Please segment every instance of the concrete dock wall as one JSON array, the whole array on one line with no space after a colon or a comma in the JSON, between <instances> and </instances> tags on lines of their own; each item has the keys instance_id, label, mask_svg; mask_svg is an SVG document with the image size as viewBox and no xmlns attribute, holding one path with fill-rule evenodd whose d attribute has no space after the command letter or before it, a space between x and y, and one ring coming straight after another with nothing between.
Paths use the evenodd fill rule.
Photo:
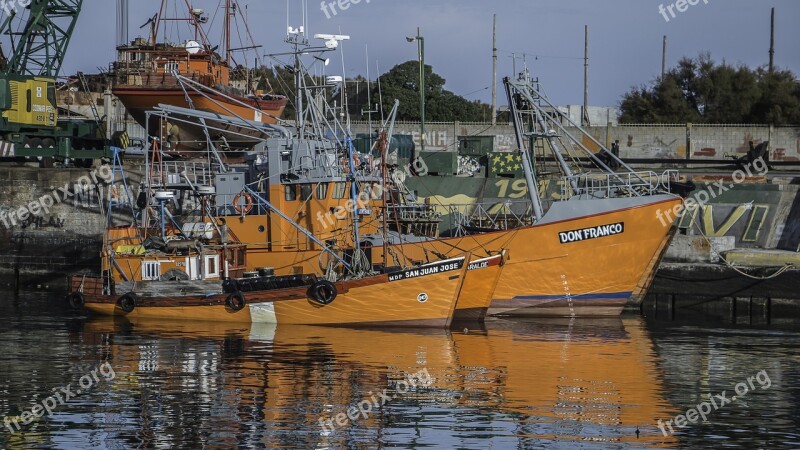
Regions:
<instances>
[{"instance_id":1,"label":"concrete dock wall","mask_svg":"<svg viewBox=\"0 0 800 450\"><path fill-rule=\"evenodd\" d=\"M742 156L748 152L750 140L756 145L764 141L770 141L770 161L800 162L800 127L780 127L756 125L707 125L679 124L675 125L610 125L588 127L587 131L599 142L608 147L615 140L620 140L620 156L624 159L660 159L717 160L732 156ZM489 135L496 136L496 151L511 151L515 149L516 141L513 126L509 124L456 123L426 123L426 151L452 151L457 149L458 136ZM418 147L420 143L420 124L416 122L398 122L395 133L411 135ZM369 133L369 125L364 122L353 122L353 133ZM591 150L598 151L598 146L589 139L584 139L583 144ZM571 134L579 136L578 129L566 127Z\"/></svg>"}]
</instances>

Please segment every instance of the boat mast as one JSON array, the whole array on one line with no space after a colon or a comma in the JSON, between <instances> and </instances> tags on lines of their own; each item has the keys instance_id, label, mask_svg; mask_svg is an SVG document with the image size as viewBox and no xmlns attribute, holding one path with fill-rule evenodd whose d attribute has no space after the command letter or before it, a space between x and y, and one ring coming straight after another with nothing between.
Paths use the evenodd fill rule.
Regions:
<instances>
[{"instance_id":1,"label":"boat mast","mask_svg":"<svg viewBox=\"0 0 800 450\"><path fill-rule=\"evenodd\" d=\"M522 100L522 96L514 93L513 81L508 77L504 77L504 82L506 89L509 103L509 107L514 126L516 139L528 189L529 195L536 221L542 220L543 214L543 210L538 191L538 183L529 156L528 146L525 140L522 119L517 100Z\"/></svg>"},{"instance_id":2,"label":"boat mast","mask_svg":"<svg viewBox=\"0 0 800 450\"><path fill-rule=\"evenodd\" d=\"M231 0L225 0L225 41L226 63L230 68L231 60Z\"/></svg>"},{"instance_id":3,"label":"boat mast","mask_svg":"<svg viewBox=\"0 0 800 450\"><path fill-rule=\"evenodd\" d=\"M380 138L381 158L382 196L382 221L383 243L383 262L384 266L388 266L388 213L387 192L388 168L387 164L388 150L388 146L386 132L382 129Z\"/></svg>"},{"instance_id":4,"label":"boat mast","mask_svg":"<svg viewBox=\"0 0 800 450\"><path fill-rule=\"evenodd\" d=\"M387 161L392 137L393 137L396 116L399 106L399 100L395 100L390 116L389 123L390 123L388 133L387 133L385 124L382 126L380 139L381 151L382 193L383 212L382 217L384 267L388 266L388 207L387 198L388 166ZM402 231L398 226L398 238L402 235Z\"/></svg>"},{"instance_id":5,"label":"boat mast","mask_svg":"<svg viewBox=\"0 0 800 450\"><path fill-rule=\"evenodd\" d=\"M158 36L160 27L163 20L163 16L165 11L166 5L167 0L162 0L158 15L156 16L155 21L152 26L151 37L152 41L149 43L154 46L155 46L158 41Z\"/></svg>"}]
</instances>

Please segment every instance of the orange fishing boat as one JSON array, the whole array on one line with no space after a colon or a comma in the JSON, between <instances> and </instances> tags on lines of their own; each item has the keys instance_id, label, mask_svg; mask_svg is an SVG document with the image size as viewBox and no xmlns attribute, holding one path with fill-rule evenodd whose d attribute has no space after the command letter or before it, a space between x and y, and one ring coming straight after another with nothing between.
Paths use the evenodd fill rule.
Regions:
<instances>
[{"instance_id":1,"label":"orange fishing boat","mask_svg":"<svg viewBox=\"0 0 800 450\"><path fill-rule=\"evenodd\" d=\"M163 0L159 12L149 23L152 27L149 41L141 38L135 40L129 45L118 47L118 59L114 66L116 83L112 92L123 104L129 113L141 126L149 129L153 133L162 128L167 136L164 150L189 156L206 148L207 138L203 128L183 122L164 123L154 120L147 124L146 113L163 104L237 117L245 120L270 124L278 122L288 101L287 97L256 91L247 69L235 70L230 42L231 17L242 11L234 0L225 0L225 29L226 39L224 55L220 55L209 42L202 26L207 20L203 11L186 4L189 14L184 18L167 16L168 8L167 0ZM157 43L159 30L167 23L188 22L194 36L181 45ZM224 140L226 146L234 150L254 145L251 140L242 141L242 136L221 131L208 136L215 141ZM176 73L199 84L216 89L216 93L204 93L185 89L174 75ZM238 75L239 80L234 80L234 73Z\"/></svg>"},{"instance_id":2,"label":"orange fishing boat","mask_svg":"<svg viewBox=\"0 0 800 450\"><path fill-rule=\"evenodd\" d=\"M323 270L277 277L269 267L247 272L248 244L240 240L227 226L225 220L214 216L209 209L202 209L210 221L189 222L179 225L169 210L177 194L170 188L164 160L148 166L144 190L136 201L141 213L134 216L132 224L124 227L107 226L103 238L101 276L73 275L68 300L71 306L103 315L150 319L174 319L245 323L270 323L316 325L359 325L447 327L451 322L459 295L469 269L475 273L499 265L500 257L469 264L469 253L431 263L394 267L369 263L361 251L351 252L347 260L289 217L281 216L296 232L304 235L337 263ZM483 277L491 280L470 284L480 297L473 300L485 312L498 271L485 270ZM244 192L237 195L233 202L239 212L251 210L251 194ZM216 190L189 182L203 205L209 204L209 195ZM265 201L264 207L276 212L275 206ZM225 176L225 180L237 176L231 173ZM113 222L114 214L109 213L109 222ZM359 242L357 232L354 241Z\"/></svg>"}]
</instances>

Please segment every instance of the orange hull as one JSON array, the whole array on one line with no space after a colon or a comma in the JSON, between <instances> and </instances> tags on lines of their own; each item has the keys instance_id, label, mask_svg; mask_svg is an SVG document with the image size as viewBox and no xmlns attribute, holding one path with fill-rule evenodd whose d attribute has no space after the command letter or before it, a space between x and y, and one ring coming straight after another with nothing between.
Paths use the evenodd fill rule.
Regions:
<instances>
[{"instance_id":1,"label":"orange hull","mask_svg":"<svg viewBox=\"0 0 800 450\"><path fill-rule=\"evenodd\" d=\"M234 97L239 101L259 111L257 112L217 95L209 95L214 101L210 100L195 92L189 91L190 98L195 109L227 116L237 116L243 119L268 124L274 124L278 122L287 103L287 99L283 98L268 100L243 97ZM183 90L178 87L155 88L131 86L122 86L113 90L114 95L119 98L133 118L143 127L147 127L145 112L154 110L160 103L178 107L187 108L191 107L187 101ZM201 127L180 123L171 125L178 127L178 151L205 151L206 145L206 137ZM232 130L226 138L230 144L243 143L247 145L250 141L234 133L241 130ZM152 118L149 129L151 134L158 133L160 123Z\"/></svg>"},{"instance_id":2,"label":"orange hull","mask_svg":"<svg viewBox=\"0 0 800 450\"><path fill-rule=\"evenodd\" d=\"M246 302L245 308L232 310L227 302L231 300L227 294L203 296L138 298L132 311L126 312L118 305L121 296L86 296L85 307L92 312L109 316L122 316L132 319L161 319L248 323L264 323L322 325L362 325L447 327L450 323L458 296L467 272L466 257L461 257L412 269L396 274L385 274L367 278L336 283L338 294L332 304L322 305L308 298L308 287L242 293Z\"/></svg>"}]
</instances>

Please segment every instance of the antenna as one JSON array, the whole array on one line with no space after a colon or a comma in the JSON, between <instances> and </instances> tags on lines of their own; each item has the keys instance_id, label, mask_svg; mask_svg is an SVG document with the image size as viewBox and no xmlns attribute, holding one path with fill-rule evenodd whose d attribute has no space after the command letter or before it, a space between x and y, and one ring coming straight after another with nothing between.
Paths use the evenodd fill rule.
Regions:
<instances>
[{"instance_id":1,"label":"antenna","mask_svg":"<svg viewBox=\"0 0 800 450\"><path fill-rule=\"evenodd\" d=\"M342 65L343 80L342 99L342 111L341 116L343 120L347 116L347 125L348 123L347 131L349 135L350 130L349 123L350 125L349 117L347 89L347 75L343 47L340 49ZM340 38L345 38L345 36L340 35L336 36ZM336 42L340 42L337 39Z\"/></svg>"},{"instance_id":2,"label":"antenna","mask_svg":"<svg viewBox=\"0 0 800 450\"><path fill-rule=\"evenodd\" d=\"M320 39L325 41L325 46L330 50L335 50L341 44L339 43L346 40L350 40L350 35L342 35L320 34L315 34L314 37L316 39Z\"/></svg>"},{"instance_id":3,"label":"antenna","mask_svg":"<svg viewBox=\"0 0 800 450\"><path fill-rule=\"evenodd\" d=\"M308 26L307 19L308 21L307 10L307 2L308 1L304 0L301 5L302 14L302 18L303 30L307 29L307 24Z\"/></svg>"},{"instance_id":4,"label":"antenna","mask_svg":"<svg viewBox=\"0 0 800 450\"><path fill-rule=\"evenodd\" d=\"M117 46L124 46L129 44L129 7L128 0L117 0Z\"/></svg>"},{"instance_id":5,"label":"antenna","mask_svg":"<svg viewBox=\"0 0 800 450\"><path fill-rule=\"evenodd\" d=\"M372 121L372 113L373 113L371 101L371 92L369 62L369 57L368 44L365 44L366 64L366 74L367 96L367 104L368 124L368 128L369 144L370 150L373 146L372 137L373 136ZM361 120L363 120L363 116L364 112L363 108L361 112L362 116ZM358 95L358 91L356 94Z\"/></svg>"},{"instance_id":6,"label":"antenna","mask_svg":"<svg viewBox=\"0 0 800 450\"><path fill-rule=\"evenodd\" d=\"M377 80L378 88L379 100L381 119L382 122L385 122L384 115L382 96L382 92L380 79L380 75L378 75ZM380 61L376 60L376 69L378 74L380 74L379 62Z\"/></svg>"}]
</instances>

